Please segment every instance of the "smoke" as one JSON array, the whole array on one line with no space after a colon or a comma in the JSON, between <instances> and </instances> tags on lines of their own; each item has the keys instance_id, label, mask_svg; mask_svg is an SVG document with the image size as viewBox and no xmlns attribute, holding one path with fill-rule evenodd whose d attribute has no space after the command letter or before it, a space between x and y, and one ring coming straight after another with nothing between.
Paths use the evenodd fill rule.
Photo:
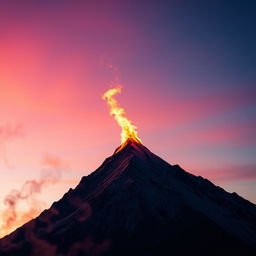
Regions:
<instances>
[{"instance_id":1,"label":"smoke","mask_svg":"<svg viewBox=\"0 0 256 256\"><path fill-rule=\"evenodd\" d=\"M4 125L0 125L0 157L5 165L9 168L13 167L12 166L7 155L7 151L6 147L7 143L23 135L23 126L22 124L10 125L12 124L8 124Z\"/></svg>"},{"instance_id":2,"label":"smoke","mask_svg":"<svg viewBox=\"0 0 256 256\"><path fill-rule=\"evenodd\" d=\"M68 256L83 255L101 255L109 249L111 244L110 240L104 240L100 242L96 242L93 238L89 237L84 238L81 242L77 242L72 245L67 254Z\"/></svg>"},{"instance_id":3,"label":"smoke","mask_svg":"<svg viewBox=\"0 0 256 256\"><path fill-rule=\"evenodd\" d=\"M50 243L42 239L39 239L35 234L35 230L34 232L35 226L35 222L31 222L26 225L25 228L25 236L26 240L30 241L32 245L31 250L31 255L44 256L46 251L48 256L57 256L57 246Z\"/></svg>"},{"instance_id":4,"label":"smoke","mask_svg":"<svg viewBox=\"0 0 256 256\"><path fill-rule=\"evenodd\" d=\"M9 124L5 125L1 125L0 128L0 142L4 142L8 140L10 140L14 138L22 135L23 133L23 128L22 124L10 125L12 124Z\"/></svg>"},{"instance_id":5,"label":"smoke","mask_svg":"<svg viewBox=\"0 0 256 256\"><path fill-rule=\"evenodd\" d=\"M39 179L29 180L26 181L19 190L15 189L11 191L4 199L4 203L6 207L3 214L3 224L0 228L0 237L4 236L13 230L36 216L41 212L44 205L43 201L36 198L41 192L45 187L51 184L56 184L61 178L62 172L68 168L67 164L60 159L56 157L45 155L41 162L42 166L41 174ZM24 202L28 204L29 208L27 211L21 213L17 210L18 204Z\"/></svg>"}]
</instances>

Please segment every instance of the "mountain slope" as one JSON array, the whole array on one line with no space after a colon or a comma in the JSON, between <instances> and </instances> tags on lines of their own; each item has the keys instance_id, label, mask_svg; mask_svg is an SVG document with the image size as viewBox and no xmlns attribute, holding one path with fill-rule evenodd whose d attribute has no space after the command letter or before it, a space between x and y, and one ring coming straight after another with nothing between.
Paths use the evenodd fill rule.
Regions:
<instances>
[{"instance_id":1,"label":"mountain slope","mask_svg":"<svg viewBox=\"0 0 256 256\"><path fill-rule=\"evenodd\" d=\"M87 177L83 177L79 184L74 190L70 189L59 201L54 203L51 208L45 211L37 218L29 222L8 236L0 240L0 255L57 255L61 256L68 255L181 255L189 254L206 255L225 255L229 254L246 255L256 255L256 206L234 193L230 194L202 177L197 177L186 172L177 165L171 165L155 155L142 145L130 140L123 149L105 160L99 168Z\"/></svg>"}]
</instances>

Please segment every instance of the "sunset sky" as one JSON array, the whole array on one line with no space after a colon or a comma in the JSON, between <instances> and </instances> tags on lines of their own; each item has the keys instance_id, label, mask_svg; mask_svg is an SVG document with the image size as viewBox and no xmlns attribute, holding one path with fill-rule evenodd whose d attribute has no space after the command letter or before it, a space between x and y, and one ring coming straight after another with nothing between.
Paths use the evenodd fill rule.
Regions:
<instances>
[{"instance_id":1,"label":"sunset sky","mask_svg":"<svg viewBox=\"0 0 256 256\"><path fill-rule=\"evenodd\" d=\"M5 209L4 199L12 189L20 189L27 180L40 179L42 172L54 167L44 159L54 158L59 164L60 175L54 184L44 186L37 196L43 209L62 196L70 187L74 188L82 177L94 171L120 144L120 128L108 112L108 107L101 97L105 91L114 85L117 76L123 87L122 94L116 97L125 109L127 116L138 128L138 134L145 146L171 164L177 164L193 174L204 176L230 192L234 191L256 204L256 60L255 3L243 1L108 1L47 0L29 1L0 1L0 203L0 213ZM20 202L19 211L26 211L28 202Z\"/></svg>"}]
</instances>

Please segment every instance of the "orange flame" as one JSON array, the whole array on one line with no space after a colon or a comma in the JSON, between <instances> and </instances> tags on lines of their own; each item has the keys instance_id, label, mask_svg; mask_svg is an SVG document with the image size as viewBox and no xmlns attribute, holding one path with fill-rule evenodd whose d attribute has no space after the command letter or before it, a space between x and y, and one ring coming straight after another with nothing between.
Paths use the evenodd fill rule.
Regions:
<instances>
[{"instance_id":1,"label":"orange flame","mask_svg":"<svg viewBox=\"0 0 256 256\"><path fill-rule=\"evenodd\" d=\"M118 124L120 125L122 129L121 136L121 145L118 151L122 150L126 143L129 139L141 144L141 140L139 139L137 135L136 126L132 125L131 121L127 119L124 115L125 113L124 109L118 106L118 102L113 98L116 94L121 93L121 88L116 87L118 88L113 88L106 91L102 97L105 100L107 100L107 103L110 107L110 114L113 115Z\"/></svg>"}]
</instances>

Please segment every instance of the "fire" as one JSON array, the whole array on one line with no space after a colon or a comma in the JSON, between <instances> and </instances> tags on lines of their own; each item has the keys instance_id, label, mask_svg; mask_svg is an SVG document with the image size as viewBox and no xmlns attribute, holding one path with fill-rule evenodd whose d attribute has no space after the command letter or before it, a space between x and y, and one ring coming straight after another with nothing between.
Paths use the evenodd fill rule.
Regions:
<instances>
[{"instance_id":1,"label":"fire","mask_svg":"<svg viewBox=\"0 0 256 256\"><path fill-rule=\"evenodd\" d=\"M126 143L129 139L141 144L141 140L138 138L136 129L137 127L132 124L131 121L126 118L124 109L119 106L118 103L114 97L116 94L121 93L121 88L117 87L118 88L113 88L106 91L102 97L105 100L107 100L107 103L110 107L110 114L113 115L118 124L120 125L122 129L121 136L121 145L118 151L122 150Z\"/></svg>"}]
</instances>

